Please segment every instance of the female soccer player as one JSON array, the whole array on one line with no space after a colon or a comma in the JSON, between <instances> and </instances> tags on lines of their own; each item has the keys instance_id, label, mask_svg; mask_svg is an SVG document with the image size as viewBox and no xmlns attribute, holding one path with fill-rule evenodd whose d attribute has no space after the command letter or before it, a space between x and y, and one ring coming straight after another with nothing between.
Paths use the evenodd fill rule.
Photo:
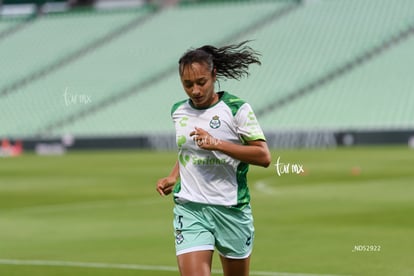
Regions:
<instances>
[{"instance_id":1,"label":"female soccer player","mask_svg":"<svg viewBox=\"0 0 414 276\"><path fill-rule=\"evenodd\" d=\"M180 276L211 276L212 259L214 248L219 252L223 268L224 276L249 276L250 255L253 247L254 231L249 192L246 179L249 164L268 167L271 162L271 156L263 133L249 104L237 97L225 92L216 92L214 86L216 79L220 77L238 79L248 74L249 64L260 64L257 53L247 46L247 41L238 44L218 48L208 45L187 52L179 59L179 74L184 89L189 99L173 104L171 115L176 129L176 139L178 147L178 159L169 176L159 179L156 188L160 195L167 195L173 192L175 204L174 211L174 221L176 252Z\"/></svg>"}]
</instances>

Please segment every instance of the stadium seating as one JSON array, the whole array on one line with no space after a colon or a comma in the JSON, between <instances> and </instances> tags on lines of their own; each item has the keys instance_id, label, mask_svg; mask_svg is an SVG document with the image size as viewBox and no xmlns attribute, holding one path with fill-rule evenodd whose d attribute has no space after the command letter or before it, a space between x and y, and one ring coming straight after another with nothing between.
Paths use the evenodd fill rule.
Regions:
<instances>
[{"instance_id":1,"label":"stadium seating","mask_svg":"<svg viewBox=\"0 0 414 276\"><path fill-rule=\"evenodd\" d=\"M194 6L190 5L171 9L154 14L150 20L119 38L92 52L86 56L57 71L50 74L38 81L30 84L20 91L0 100L0 110L6 110L10 102L25 102L24 115L14 114L26 119L18 125L10 125L9 131L14 135L29 135L38 134L46 126L75 114L81 115L89 110L91 106L99 104L126 90L135 85L155 76L169 68L173 68L171 75L177 76L175 71L178 58L189 47L207 43L214 43L219 41L235 32L240 31L254 22L257 17L250 17L251 13L263 16L287 4L283 3L273 4L269 2L258 5L250 3L236 5L232 4ZM55 128L53 133L57 135L68 132L78 135L110 135L117 134L124 135L142 133L154 129L154 120L157 116L151 113L160 108L168 109L172 102L152 105L160 100L160 93L146 95L148 101L137 96L136 104L131 104L134 100L128 98L128 102L123 101L122 95L113 99L113 104L109 103L103 114L97 113L97 119L93 121L93 114L72 124L63 125L61 129ZM64 94L87 96L91 99L90 105L78 103L68 105L64 100ZM169 126L169 115L160 117ZM36 97L26 97L29 90ZM115 103L120 101L121 105L117 108ZM107 117L113 118L109 120L103 119ZM193 28L196 23L198 28ZM183 93L178 88L178 93ZM219 35L216 30L220 30Z\"/></svg>"},{"instance_id":2,"label":"stadium seating","mask_svg":"<svg viewBox=\"0 0 414 276\"><path fill-rule=\"evenodd\" d=\"M319 78L323 77L354 58L371 49L406 28L409 23L414 23L414 1L399 1L398 5L394 2L385 0L375 1L352 1L312 1L280 21L277 21L256 33L253 46L261 51L263 55L263 66L252 71L252 77L246 81L238 82L232 82L225 88L231 91L236 91L249 100L257 111L269 103L276 102ZM323 128L331 128L333 124L341 128L346 128L360 127L364 124L368 127L373 123L369 121L351 122L345 118L340 118L328 125L324 124L324 120L317 120L308 125L304 123L311 115L300 107L295 108L296 112L292 113L289 107L278 110L267 112L262 121L266 129L297 128L312 129L316 126ZM345 102L351 104L360 98L373 98L389 92L384 89L369 91L355 95L351 102ZM383 69L368 65L359 69L361 79L372 70L387 70L387 65ZM409 66L404 60L406 55L403 51L399 56L399 45L395 45L396 56L401 61L402 67ZM313 101L313 95L308 95L308 99L318 106L325 105L324 97L320 97L317 101ZM331 112L337 110L336 106L345 104L339 97L334 106L329 102L332 108ZM320 87L317 91L326 95L325 87ZM361 110L355 116L361 117L365 110ZM336 118L329 111L325 116ZM406 85L408 80L404 79L402 85ZM375 124L382 124L380 120ZM369 83L368 79L362 82Z\"/></svg>"},{"instance_id":3,"label":"stadium seating","mask_svg":"<svg viewBox=\"0 0 414 276\"><path fill-rule=\"evenodd\" d=\"M409 129L413 128L414 108L414 87L411 74L414 69L414 56L411 51L414 47L414 37L411 37L408 41L385 53L379 58L359 67L311 94L300 98L293 103L282 108L268 113L262 118L261 122L266 128L311 130L319 129L342 130L356 129L365 130L382 130L386 129L393 130Z\"/></svg>"},{"instance_id":4,"label":"stadium seating","mask_svg":"<svg viewBox=\"0 0 414 276\"><path fill-rule=\"evenodd\" d=\"M99 83L103 82L92 79L89 70L95 71L100 68L96 66L93 68L69 66L64 68L69 70L56 70L38 81L25 80L26 76L41 74L43 70L52 64L59 64L64 58L82 50L90 44L113 32L117 31L120 26L127 24L138 17L148 14L149 9L140 9L136 11L110 12L94 13L84 12L54 15L49 15L35 20L17 32L0 41L0 62L7 65L0 68L0 91L9 85L22 80L29 83L19 89L0 95L0 111L1 117L6 119L2 123L2 132L10 136L32 136L37 128L64 113L65 109L64 93L67 89L76 89L78 94L85 93L85 90L90 90L86 84L81 85L82 90L71 81L78 82L86 81ZM58 72L63 74L52 77Z\"/></svg>"},{"instance_id":5,"label":"stadium seating","mask_svg":"<svg viewBox=\"0 0 414 276\"><path fill-rule=\"evenodd\" d=\"M122 34L89 51L81 57L10 93L0 96L0 118L7 118L1 123L0 136L19 137L45 136L56 137L69 133L78 136L123 136L174 132L169 115L171 104L186 97L178 78L177 61L181 54L189 48L209 44L221 45L253 38L250 46L262 53L262 66L251 66L251 77L239 81L220 81L216 89L229 91L247 100L260 114L260 122L265 130L272 131L291 129L336 129L412 127L413 107L408 99L413 89L409 76L414 63L409 53L414 45L409 36L355 67L351 67L304 94L289 100L283 105L276 105L282 100L287 99L311 83L330 75L340 68L389 40L414 23L414 1L400 0L397 4L387 0L371 0L321 1L305 1L301 4L295 1L251 1L182 5L152 13L147 10L116 12L102 15L98 12L49 16L41 18L0 42L0 61L11 66L0 69L0 90L23 75L27 75L96 40L139 16L147 16L146 21L127 30ZM281 17L268 17L289 6L297 7ZM6 22L0 20L0 33L5 27ZM259 25L260 20L267 17L271 18ZM5 55L6 48L11 54Z\"/></svg>"},{"instance_id":6,"label":"stadium seating","mask_svg":"<svg viewBox=\"0 0 414 276\"><path fill-rule=\"evenodd\" d=\"M0 23L0 35L2 34L17 24L18 24L24 20L21 18L16 18L18 19L6 20L1 20Z\"/></svg>"},{"instance_id":7,"label":"stadium seating","mask_svg":"<svg viewBox=\"0 0 414 276\"><path fill-rule=\"evenodd\" d=\"M134 74L131 80L140 82L144 79L167 68L169 74L127 98L120 99L109 108L103 109L87 117L72 124L62 127L58 132L81 134L90 133L94 135L110 135L114 132L126 135L148 133L170 132L173 130L170 118L170 107L177 101L185 97L178 76L177 66L178 58L189 48L220 41L253 23L255 19L246 20L252 12L263 15L283 7L285 3L254 5L250 3L235 5L207 5L202 7L188 6L169 10L158 16L153 21L135 32L137 33L125 38L132 41L121 41L109 47L115 49L121 49L138 43L133 41L136 36L144 39L136 46L137 50L137 59L131 61L129 65ZM195 28L187 22L197 22L197 28ZM219 35L213 30L220 29ZM126 58L122 64L128 65ZM216 17L221 20L212 20ZM111 122L110 128L107 123ZM227 15L233 13L231 17Z\"/></svg>"},{"instance_id":8,"label":"stadium seating","mask_svg":"<svg viewBox=\"0 0 414 276\"><path fill-rule=\"evenodd\" d=\"M20 78L35 71L41 70L48 65L57 61L61 58L83 47L89 43L101 37L112 30L136 17L136 13L129 12L115 13L83 13L79 12L71 14L47 15L33 21L20 31L8 37L0 43L0 62L10 66L0 68L0 78L1 88L20 79Z\"/></svg>"}]
</instances>

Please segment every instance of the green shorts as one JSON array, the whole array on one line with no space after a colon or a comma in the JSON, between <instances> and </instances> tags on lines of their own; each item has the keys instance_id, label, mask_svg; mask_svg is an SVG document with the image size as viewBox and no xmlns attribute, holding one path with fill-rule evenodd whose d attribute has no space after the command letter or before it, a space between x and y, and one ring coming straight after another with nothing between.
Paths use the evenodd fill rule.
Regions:
<instances>
[{"instance_id":1,"label":"green shorts","mask_svg":"<svg viewBox=\"0 0 414 276\"><path fill-rule=\"evenodd\" d=\"M176 253L178 255L195 251L217 249L219 254L227 258L238 259L243 259L248 257L251 253L253 246L254 232L253 219L250 205L247 205L241 210L234 208L230 208L223 206L209 205L190 202L183 204L176 204L174 208L174 221Z\"/></svg>"}]
</instances>

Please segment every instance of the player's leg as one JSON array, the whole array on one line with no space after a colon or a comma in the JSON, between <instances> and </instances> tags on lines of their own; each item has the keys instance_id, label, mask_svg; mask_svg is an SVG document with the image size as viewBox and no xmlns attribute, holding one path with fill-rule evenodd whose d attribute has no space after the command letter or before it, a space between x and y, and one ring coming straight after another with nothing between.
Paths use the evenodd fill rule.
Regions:
<instances>
[{"instance_id":1,"label":"player's leg","mask_svg":"<svg viewBox=\"0 0 414 276\"><path fill-rule=\"evenodd\" d=\"M227 258L225 257L220 255L224 276L247 276L249 275L250 263L250 256L244 259L235 259Z\"/></svg>"},{"instance_id":2,"label":"player's leg","mask_svg":"<svg viewBox=\"0 0 414 276\"><path fill-rule=\"evenodd\" d=\"M177 256L177 258L180 274L182 276L211 276L211 271L213 252L212 250L204 250L202 251L196 251L183 254Z\"/></svg>"},{"instance_id":3,"label":"player's leg","mask_svg":"<svg viewBox=\"0 0 414 276\"><path fill-rule=\"evenodd\" d=\"M250 256L252 251L254 240L254 230L252 213L250 206L246 206L241 210L233 208L219 207L212 207L211 215L215 218L216 222L216 232L215 230L216 247L220 255L224 276L249 276L250 260Z\"/></svg>"},{"instance_id":4,"label":"player's leg","mask_svg":"<svg viewBox=\"0 0 414 276\"><path fill-rule=\"evenodd\" d=\"M176 241L176 250L177 260L181 276L211 276L211 271L212 259L215 241L214 236L209 228L208 224L205 219L203 211L204 205L193 203L187 203L185 204L177 204L174 208L174 225Z\"/></svg>"}]
</instances>

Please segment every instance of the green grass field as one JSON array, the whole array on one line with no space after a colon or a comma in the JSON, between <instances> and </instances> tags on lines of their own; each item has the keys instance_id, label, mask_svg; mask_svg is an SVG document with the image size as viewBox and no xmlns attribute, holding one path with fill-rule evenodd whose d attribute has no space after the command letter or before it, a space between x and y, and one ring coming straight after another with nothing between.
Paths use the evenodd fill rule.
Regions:
<instances>
[{"instance_id":1,"label":"green grass field","mask_svg":"<svg viewBox=\"0 0 414 276\"><path fill-rule=\"evenodd\" d=\"M102 152L72 152L62 157L39 157L30 153L18 158L0 159L0 275L60 276L69 275L137 275L160 276L177 275L172 224L172 197L161 198L155 191L156 180L168 174L176 157L175 152L119 151ZM404 147L349 148L322 150L293 150L273 151L273 164L268 168L251 167L249 177L256 231L255 246L252 258L251 275L365 275L414 275L414 151ZM279 156L280 162L301 165L306 169L304 174L289 173L278 176L274 165ZM214 271L219 273L220 265L215 254Z\"/></svg>"}]
</instances>

